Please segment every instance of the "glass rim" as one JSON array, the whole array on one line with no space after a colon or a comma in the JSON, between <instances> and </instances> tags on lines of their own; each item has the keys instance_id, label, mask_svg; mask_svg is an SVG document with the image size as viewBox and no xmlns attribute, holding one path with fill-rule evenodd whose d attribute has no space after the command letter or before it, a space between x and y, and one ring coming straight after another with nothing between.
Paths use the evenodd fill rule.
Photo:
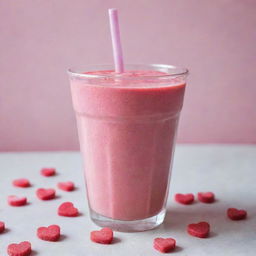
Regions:
<instances>
[{"instance_id":1,"label":"glass rim","mask_svg":"<svg viewBox=\"0 0 256 256\"><path fill-rule=\"evenodd\" d=\"M108 74L87 74L83 72L89 71L93 71L104 70L104 68L106 68L105 70L114 70L114 68L113 64L96 64L94 65L87 65L84 67L86 71L79 71L73 68L69 68L67 71L70 76L78 77L83 78L117 78L127 80L153 79L165 79L183 76L187 76L189 72L189 70L188 69L184 67L165 64L126 64L125 67L133 66L137 69L144 67L144 70L149 67L149 70L155 70L164 69L166 73L167 74L159 75L142 75L134 77L122 76L122 74L120 73Z\"/></svg>"}]
</instances>

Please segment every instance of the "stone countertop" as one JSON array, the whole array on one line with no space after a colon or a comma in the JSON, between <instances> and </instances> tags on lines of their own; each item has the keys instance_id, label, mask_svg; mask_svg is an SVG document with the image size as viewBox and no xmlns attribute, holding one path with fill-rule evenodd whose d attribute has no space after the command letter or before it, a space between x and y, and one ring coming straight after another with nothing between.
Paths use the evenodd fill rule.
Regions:
<instances>
[{"instance_id":1,"label":"stone countertop","mask_svg":"<svg viewBox=\"0 0 256 256\"><path fill-rule=\"evenodd\" d=\"M99 228L90 221L85 194L80 154L76 152L0 153L0 220L5 222L7 230L0 235L0 255L7 255L6 250L8 244L27 240L32 243L33 256L37 255L50 256L54 255L71 256L85 255L90 256L124 256L128 255L145 256L156 256L161 254L152 248L154 237L171 237L176 239L178 245L173 255L204 256L236 256L241 255L254 256L256 247L256 145L179 145L176 150L169 197L167 215L164 223L157 229L145 232L133 233L125 233L115 232L115 238L113 245L102 245L90 242L90 231ZM200 191L211 191L215 193L217 201L212 204L204 204L197 201L189 206L177 204L173 199L174 193L196 193ZM57 181L74 181L78 189L72 192L65 192L57 189L57 198L49 201L41 201L35 197L35 190L40 187L49 188L56 188ZM62 236L59 242L48 242L37 239L36 230L38 226L47 226L52 224L57 224L61 226ZM186 225L200 221L208 221L211 226L211 233L209 238L201 239L190 236L186 232ZM83 215L75 218L58 217L57 212L58 206L65 201L72 201ZM241 221L231 221L226 216L226 211L228 207L242 208L248 210L248 219ZM27 196L29 204L23 207L14 207L8 206L6 198L10 194ZM12 179L26 177L32 182L32 187L23 189L12 186ZM47 178L39 174L41 167L57 167L57 176Z\"/></svg>"}]
</instances>

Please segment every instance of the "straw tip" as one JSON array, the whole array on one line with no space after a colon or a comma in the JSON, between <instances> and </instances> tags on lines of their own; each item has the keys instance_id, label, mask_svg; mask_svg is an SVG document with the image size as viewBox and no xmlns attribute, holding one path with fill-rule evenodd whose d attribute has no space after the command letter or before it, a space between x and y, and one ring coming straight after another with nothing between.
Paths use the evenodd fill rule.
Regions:
<instances>
[{"instance_id":1,"label":"straw tip","mask_svg":"<svg viewBox=\"0 0 256 256\"><path fill-rule=\"evenodd\" d=\"M117 12L117 8L111 8L107 11L109 11L109 14Z\"/></svg>"}]
</instances>

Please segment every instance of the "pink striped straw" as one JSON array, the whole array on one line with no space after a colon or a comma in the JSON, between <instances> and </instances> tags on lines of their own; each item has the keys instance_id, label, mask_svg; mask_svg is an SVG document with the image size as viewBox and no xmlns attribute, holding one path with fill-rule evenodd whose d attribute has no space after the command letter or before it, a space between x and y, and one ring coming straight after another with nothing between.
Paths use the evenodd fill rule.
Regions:
<instances>
[{"instance_id":1,"label":"pink striped straw","mask_svg":"<svg viewBox=\"0 0 256 256\"><path fill-rule=\"evenodd\" d=\"M113 8L114 9L109 9L109 14L110 26L112 42L113 54L115 67L115 71L118 73L120 73L124 72L124 66L123 59L121 42L120 38L120 34L118 18L118 13L117 9Z\"/></svg>"}]
</instances>

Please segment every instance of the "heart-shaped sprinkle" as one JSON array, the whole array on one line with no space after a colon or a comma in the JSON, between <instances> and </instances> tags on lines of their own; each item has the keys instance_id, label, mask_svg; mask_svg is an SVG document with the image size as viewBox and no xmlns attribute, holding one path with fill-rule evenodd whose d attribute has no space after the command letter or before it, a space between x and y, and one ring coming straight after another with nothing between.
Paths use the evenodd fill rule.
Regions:
<instances>
[{"instance_id":1,"label":"heart-shaped sprinkle","mask_svg":"<svg viewBox=\"0 0 256 256\"><path fill-rule=\"evenodd\" d=\"M215 197L214 193L210 192L199 192L198 195L198 200L204 203L213 203L215 201Z\"/></svg>"},{"instance_id":2,"label":"heart-shaped sprinkle","mask_svg":"<svg viewBox=\"0 0 256 256\"><path fill-rule=\"evenodd\" d=\"M247 212L245 210L241 209L240 210L235 208L229 208L227 211L227 216L232 220L242 220L246 218L247 216Z\"/></svg>"},{"instance_id":3,"label":"heart-shaped sprinkle","mask_svg":"<svg viewBox=\"0 0 256 256\"><path fill-rule=\"evenodd\" d=\"M58 209L58 215L61 216L70 217L74 217L78 216L79 213L77 208L74 207L73 203L69 202L65 202L61 204Z\"/></svg>"},{"instance_id":4,"label":"heart-shaped sprinkle","mask_svg":"<svg viewBox=\"0 0 256 256\"><path fill-rule=\"evenodd\" d=\"M188 204L192 204L194 201L194 195L190 193L188 194L183 194L177 193L176 195L175 193L175 198L176 202L187 205Z\"/></svg>"},{"instance_id":5,"label":"heart-shaped sprinkle","mask_svg":"<svg viewBox=\"0 0 256 256\"><path fill-rule=\"evenodd\" d=\"M57 241L60 237L60 227L57 225L51 225L47 227L39 227L37 230L37 235L41 240L50 241Z\"/></svg>"},{"instance_id":6,"label":"heart-shaped sprinkle","mask_svg":"<svg viewBox=\"0 0 256 256\"><path fill-rule=\"evenodd\" d=\"M38 190L37 188L36 194L39 199L44 200L50 200L55 198L55 190L53 189L49 189L39 188Z\"/></svg>"},{"instance_id":7,"label":"heart-shaped sprinkle","mask_svg":"<svg viewBox=\"0 0 256 256\"><path fill-rule=\"evenodd\" d=\"M18 197L14 195L10 195L7 200L9 205L12 206L21 206L26 205L27 201L27 198L25 197Z\"/></svg>"},{"instance_id":8,"label":"heart-shaped sprinkle","mask_svg":"<svg viewBox=\"0 0 256 256\"><path fill-rule=\"evenodd\" d=\"M0 233L4 232L5 228L5 223L1 221L0 222Z\"/></svg>"},{"instance_id":9,"label":"heart-shaped sprinkle","mask_svg":"<svg viewBox=\"0 0 256 256\"><path fill-rule=\"evenodd\" d=\"M102 244L111 244L111 243L113 239L113 233L112 229L105 227L98 231L92 231L90 235L91 240L94 242Z\"/></svg>"},{"instance_id":10,"label":"heart-shaped sprinkle","mask_svg":"<svg viewBox=\"0 0 256 256\"><path fill-rule=\"evenodd\" d=\"M59 182L58 184L58 188L64 191L73 191L74 189L74 183L70 181L66 181L68 182Z\"/></svg>"},{"instance_id":11,"label":"heart-shaped sprinkle","mask_svg":"<svg viewBox=\"0 0 256 256\"><path fill-rule=\"evenodd\" d=\"M21 179L17 179L13 180L12 184L17 187L21 187L25 188L26 187L30 187L30 183L28 179L22 178Z\"/></svg>"},{"instance_id":12,"label":"heart-shaped sprinkle","mask_svg":"<svg viewBox=\"0 0 256 256\"><path fill-rule=\"evenodd\" d=\"M196 224L189 224L187 227L187 231L190 235L201 238L205 238L208 237L210 231L210 227L209 223L205 222L200 222Z\"/></svg>"},{"instance_id":13,"label":"heart-shaped sprinkle","mask_svg":"<svg viewBox=\"0 0 256 256\"><path fill-rule=\"evenodd\" d=\"M31 253L32 252L31 247L31 243L27 241L25 241L18 244L16 244L14 243L9 245L7 249L7 252L9 256L29 256Z\"/></svg>"},{"instance_id":14,"label":"heart-shaped sprinkle","mask_svg":"<svg viewBox=\"0 0 256 256\"><path fill-rule=\"evenodd\" d=\"M42 168L41 171L41 175L46 176L44 177L54 176L56 173L56 169L54 168Z\"/></svg>"},{"instance_id":15,"label":"heart-shaped sprinkle","mask_svg":"<svg viewBox=\"0 0 256 256\"><path fill-rule=\"evenodd\" d=\"M175 239L169 238L155 238L154 241L154 248L159 251L163 253L166 253L171 251L175 249L176 245L176 243Z\"/></svg>"}]
</instances>

